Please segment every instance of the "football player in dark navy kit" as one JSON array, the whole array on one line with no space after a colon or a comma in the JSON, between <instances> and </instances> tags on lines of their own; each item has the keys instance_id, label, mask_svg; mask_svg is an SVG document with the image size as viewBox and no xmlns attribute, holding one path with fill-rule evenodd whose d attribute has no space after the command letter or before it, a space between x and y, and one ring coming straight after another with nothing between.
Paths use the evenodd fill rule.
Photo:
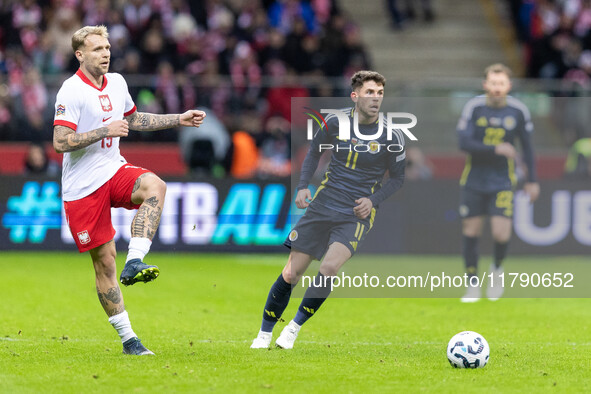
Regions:
<instances>
[{"instance_id":1,"label":"football player in dark navy kit","mask_svg":"<svg viewBox=\"0 0 591 394\"><path fill-rule=\"evenodd\" d=\"M318 309L331 292L331 279L354 253L373 225L377 206L401 187L404 180L405 158L403 133L397 129L393 131L390 141L387 136L386 121L379 112L384 93L385 78L376 71L361 71L353 75L351 82L352 90L351 97L356 106L342 110L342 115L348 116L352 138L347 140L339 139L339 116L332 114L326 117L326 124L317 130L303 164L295 202L298 208L307 208L306 212L290 233L285 243L291 250L288 261L281 274L271 288L264 309L261 329L250 348L268 348L271 342L273 328L287 306L290 298L292 287L296 285L313 259L321 260L319 272L306 292L295 317L284 329L276 341L277 346L286 349L292 348L300 328ZM323 181L312 198L308 185L317 167L324 148L331 147L332 157ZM356 138L353 129L355 120L359 121L359 133L365 136L378 135L382 126L381 136L369 141ZM382 185L385 171L389 171L389 179Z\"/></svg>"},{"instance_id":2,"label":"football player in dark navy kit","mask_svg":"<svg viewBox=\"0 0 591 394\"><path fill-rule=\"evenodd\" d=\"M459 211L462 221L462 232L463 236L462 249L467 274L470 278L477 275L478 251L478 242L481 235L485 216L490 216L491 230L494 243L494 259L490 269L494 276L487 289L487 297L494 301L502 296L503 290L499 280L494 281L502 272L501 264L506 255L512 229L513 203L513 191L517 182L515 167L516 151L514 145L515 141L519 140L523 153L523 160L527 168L527 178L523 187L532 203L537 199L540 189L536 179L535 163L531 140L533 128L529 111L523 103L507 94L511 89L511 70L502 64L494 64L486 68L483 86L486 94L473 98L465 105L457 128L460 148L468 154L465 167L461 177L461 203ZM472 286L468 286L466 294L461 298L462 302L474 302L480 300L480 287L476 286L476 280L472 280Z\"/></svg>"}]
</instances>

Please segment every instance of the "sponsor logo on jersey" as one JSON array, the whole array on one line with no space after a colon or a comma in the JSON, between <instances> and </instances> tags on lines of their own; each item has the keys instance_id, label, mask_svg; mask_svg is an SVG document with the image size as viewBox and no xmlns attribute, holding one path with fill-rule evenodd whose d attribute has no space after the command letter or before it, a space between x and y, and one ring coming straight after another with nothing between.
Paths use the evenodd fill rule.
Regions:
<instances>
[{"instance_id":1,"label":"sponsor logo on jersey","mask_svg":"<svg viewBox=\"0 0 591 394\"><path fill-rule=\"evenodd\" d=\"M77 233L78 238L80 243L83 244L88 244L91 240L87 230L84 230L84 231Z\"/></svg>"},{"instance_id":2,"label":"sponsor logo on jersey","mask_svg":"<svg viewBox=\"0 0 591 394\"><path fill-rule=\"evenodd\" d=\"M65 105L59 104L57 107L56 112L56 116L65 116L66 109Z\"/></svg>"},{"instance_id":3,"label":"sponsor logo on jersey","mask_svg":"<svg viewBox=\"0 0 591 394\"><path fill-rule=\"evenodd\" d=\"M110 117L103 117L102 122L105 122L112 118L112 116L108 116Z\"/></svg>"},{"instance_id":4,"label":"sponsor logo on jersey","mask_svg":"<svg viewBox=\"0 0 591 394\"><path fill-rule=\"evenodd\" d=\"M108 95L99 95L99 100L102 108L104 112L108 112L113 110L112 105L110 99Z\"/></svg>"},{"instance_id":5,"label":"sponsor logo on jersey","mask_svg":"<svg viewBox=\"0 0 591 394\"><path fill-rule=\"evenodd\" d=\"M497 117L491 117L490 120L490 125L494 127L498 127L499 126L502 124L502 119Z\"/></svg>"},{"instance_id":6,"label":"sponsor logo on jersey","mask_svg":"<svg viewBox=\"0 0 591 394\"><path fill-rule=\"evenodd\" d=\"M488 124L487 118L483 116L477 120L476 125L480 127L486 127ZM464 128L466 127L461 127Z\"/></svg>"}]
</instances>

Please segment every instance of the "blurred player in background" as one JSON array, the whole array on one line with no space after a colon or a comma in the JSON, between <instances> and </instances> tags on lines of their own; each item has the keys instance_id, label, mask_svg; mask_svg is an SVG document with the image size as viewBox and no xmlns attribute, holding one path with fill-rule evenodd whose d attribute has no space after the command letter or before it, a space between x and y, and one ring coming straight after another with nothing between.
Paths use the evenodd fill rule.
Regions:
<instances>
[{"instance_id":1,"label":"blurred player in background","mask_svg":"<svg viewBox=\"0 0 591 394\"><path fill-rule=\"evenodd\" d=\"M351 79L353 107L341 110L349 117L351 129L358 117L359 132L364 135L376 135L382 125L382 135L374 141L369 142L355 138L344 140L339 139L339 122L335 114L326 117L326 125L316 131L303 164L295 202L298 208L307 210L290 233L285 245L291 248L287 264L271 288L264 308L262 324L258 335L253 341L251 348L268 348L272 339L272 331L288 304L293 289L314 258L321 261L319 272L306 292L295 317L283 330L276 341L277 346L286 349L292 348L302 325L314 315L331 292L332 278L354 253L373 225L376 209L380 203L397 191L403 185L405 165L404 139L401 131L395 130L393 140L387 141L386 120L379 121L379 112L384 93L385 79L381 74L371 71L358 71ZM339 149L332 152L332 157L323 181L313 199L308 185L318 166L319 160L323 152L319 149L321 144L338 145ZM400 150L391 153L384 146L397 143ZM390 171L388 181L381 187L381 182L386 171Z\"/></svg>"},{"instance_id":2,"label":"blurred player in background","mask_svg":"<svg viewBox=\"0 0 591 394\"><path fill-rule=\"evenodd\" d=\"M490 216L491 230L494 243L494 259L490 269L496 279L503 271L502 262L506 255L512 229L513 203L513 191L517 183L515 167L516 151L514 145L516 138L520 141L524 161L527 167L527 179L523 187L532 202L537 199L540 191L539 185L536 181L535 161L531 140L533 128L529 111L523 103L507 94L511 91L511 70L502 64L494 64L486 68L483 86L486 94L473 98L465 105L457 128L460 148L468 154L460 182L461 188L461 204L459 210L462 221L463 244L462 249L467 274L470 278L476 275L479 255L478 242L481 235L485 216ZM480 299L480 289L473 280L461 302L474 302ZM503 289L498 279L487 287L487 297L493 301L502 297Z\"/></svg>"},{"instance_id":3,"label":"blurred player in background","mask_svg":"<svg viewBox=\"0 0 591 394\"><path fill-rule=\"evenodd\" d=\"M62 195L66 217L72 234L80 252L89 251L94 265L98 297L113 326L121 337L124 354L141 355L154 354L145 348L132 330L117 279L115 233L111 220L110 207L121 207L138 210L132 222L128 256L120 280L125 285L154 280L159 274L158 267L143 263L159 224L166 191L166 184L151 171L127 163L119 152L119 139L128 135L129 130L150 131L182 126L199 126L205 116L205 112L192 110L182 114L158 115L138 112L130 95L124 77L115 73L107 73L110 61L110 49L107 28L103 26L85 26L72 36L72 46L80 67L77 73L64 82L56 97L54 125L54 149L63 154Z\"/></svg>"}]
</instances>

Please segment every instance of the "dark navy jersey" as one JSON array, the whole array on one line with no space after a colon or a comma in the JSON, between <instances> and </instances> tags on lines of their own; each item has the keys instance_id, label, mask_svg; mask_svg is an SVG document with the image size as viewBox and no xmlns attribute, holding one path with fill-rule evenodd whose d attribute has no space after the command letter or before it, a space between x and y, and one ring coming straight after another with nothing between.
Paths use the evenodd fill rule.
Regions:
<instances>
[{"instance_id":1,"label":"dark navy jersey","mask_svg":"<svg viewBox=\"0 0 591 394\"><path fill-rule=\"evenodd\" d=\"M378 138L369 141L358 139L353 132L354 108L344 108L343 112L348 115L351 131L351 138L346 140L339 140L339 122L337 116L331 114L326 117L326 125L316 130L308 152L303 164L298 190L308 187L309 182L317 168L320 157L325 151L330 151L332 155L329 166L312 202L346 214L353 214L353 208L358 205L354 201L363 197L371 198L374 208L400 188L404 180L405 157L403 132L395 130L391 140L387 140L386 121L382 115L382 135ZM367 125L359 124L359 132L363 135L377 135L380 121ZM385 171L389 171L389 180L382 186Z\"/></svg>"},{"instance_id":2,"label":"dark navy jersey","mask_svg":"<svg viewBox=\"0 0 591 394\"><path fill-rule=\"evenodd\" d=\"M523 152L523 158L528 170L528 182L534 182L536 177L533 152L531 142L531 136L533 128L529 111L523 103L513 97L507 96L506 105L501 107L492 107L487 105L486 96L482 95L472 99L465 105L457 127L460 148L468 153L464 170L459 183L467 188L485 192L490 192L512 189L516 184L515 164L513 159L509 159L495 153L495 146L504 142L514 144L517 138L520 142Z\"/></svg>"}]
</instances>

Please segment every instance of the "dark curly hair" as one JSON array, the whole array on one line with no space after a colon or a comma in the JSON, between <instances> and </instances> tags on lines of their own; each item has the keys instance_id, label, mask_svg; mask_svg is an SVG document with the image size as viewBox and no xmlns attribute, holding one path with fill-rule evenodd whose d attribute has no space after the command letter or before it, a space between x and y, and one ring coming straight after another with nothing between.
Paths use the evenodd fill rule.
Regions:
<instances>
[{"instance_id":1,"label":"dark curly hair","mask_svg":"<svg viewBox=\"0 0 591 394\"><path fill-rule=\"evenodd\" d=\"M384 76L379 73L374 71L363 70L355 73L351 78L351 86L353 91L362 86L367 81L371 80L385 87L386 79Z\"/></svg>"}]
</instances>

